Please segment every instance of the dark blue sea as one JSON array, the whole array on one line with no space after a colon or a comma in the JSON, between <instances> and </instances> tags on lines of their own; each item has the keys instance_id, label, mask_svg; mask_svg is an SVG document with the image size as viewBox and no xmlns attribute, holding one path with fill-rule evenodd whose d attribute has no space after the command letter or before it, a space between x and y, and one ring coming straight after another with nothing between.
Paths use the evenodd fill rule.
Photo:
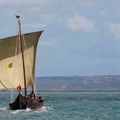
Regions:
<instances>
[{"instance_id":1,"label":"dark blue sea","mask_svg":"<svg viewBox=\"0 0 120 120\"><path fill-rule=\"evenodd\" d=\"M28 108L29 109L23 110L17 110L15 111L9 110L9 106L8 106L10 99L10 93L8 92L0 92L0 120L45 120L119 120L120 118L120 93L118 92L93 92L43 92L39 93L39 94L43 95L45 100L44 105L41 109L37 110L32 110Z\"/></svg>"}]
</instances>

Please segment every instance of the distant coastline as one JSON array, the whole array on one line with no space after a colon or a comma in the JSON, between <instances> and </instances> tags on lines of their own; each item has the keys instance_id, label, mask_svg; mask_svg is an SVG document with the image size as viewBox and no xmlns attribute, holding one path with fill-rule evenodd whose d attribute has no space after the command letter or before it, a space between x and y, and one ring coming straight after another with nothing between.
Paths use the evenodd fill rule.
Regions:
<instances>
[{"instance_id":1,"label":"distant coastline","mask_svg":"<svg viewBox=\"0 0 120 120\"><path fill-rule=\"evenodd\" d=\"M120 92L120 75L97 75L93 76L57 76L59 77L55 76L39 77L35 78L37 79L36 83L37 81L37 89L38 91L53 92Z\"/></svg>"}]
</instances>

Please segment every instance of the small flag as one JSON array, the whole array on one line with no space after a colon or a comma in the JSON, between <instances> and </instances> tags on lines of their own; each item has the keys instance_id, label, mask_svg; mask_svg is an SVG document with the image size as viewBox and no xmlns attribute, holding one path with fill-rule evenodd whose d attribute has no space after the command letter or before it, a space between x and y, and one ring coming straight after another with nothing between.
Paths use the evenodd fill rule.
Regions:
<instances>
[{"instance_id":1,"label":"small flag","mask_svg":"<svg viewBox=\"0 0 120 120\"><path fill-rule=\"evenodd\" d=\"M19 86L21 85L17 86L16 90L19 91L21 91L21 86Z\"/></svg>"},{"instance_id":2,"label":"small flag","mask_svg":"<svg viewBox=\"0 0 120 120\"><path fill-rule=\"evenodd\" d=\"M21 17L17 15L16 14L16 18L19 19Z\"/></svg>"}]
</instances>

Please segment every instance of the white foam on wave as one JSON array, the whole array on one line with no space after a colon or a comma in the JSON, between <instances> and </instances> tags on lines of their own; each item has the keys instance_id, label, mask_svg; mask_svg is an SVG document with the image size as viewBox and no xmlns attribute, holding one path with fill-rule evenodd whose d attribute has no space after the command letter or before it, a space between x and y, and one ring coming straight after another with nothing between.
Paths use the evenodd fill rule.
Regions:
<instances>
[{"instance_id":1,"label":"white foam on wave","mask_svg":"<svg viewBox=\"0 0 120 120\"><path fill-rule=\"evenodd\" d=\"M25 108L27 109L24 111L28 112L32 110L30 108Z\"/></svg>"},{"instance_id":2,"label":"white foam on wave","mask_svg":"<svg viewBox=\"0 0 120 120\"><path fill-rule=\"evenodd\" d=\"M21 111L21 113L26 112L30 112L32 110L29 108L24 109L26 110L16 110L11 112L11 113L16 114L20 113Z\"/></svg>"},{"instance_id":3,"label":"white foam on wave","mask_svg":"<svg viewBox=\"0 0 120 120\"><path fill-rule=\"evenodd\" d=\"M41 108L35 111L35 112L40 113L44 112L48 112L49 110L53 110L53 107L43 106Z\"/></svg>"},{"instance_id":4,"label":"white foam on wave","mask_svg":"<svg viewBox=\"0 0 120 120\"><path fill-rule=\"evenodd\" d=\"M16 111L13 111L10 113L17 114L22 111L24 110L14 110Z\"/></svg>"},{"instance_id":5,"label":"white foam on wave","mask_svg":"<svg viewBox=\"0 0 120 120\"><path fill-rule=\"evenodd\" d=\"M4 107L2 108L0 108L0 110L7 110L9 108Z\"/></svg>"},{"instance_id":6,"label":"white foam on wave","mask_svg":"<svg viewBox=\"0 0 120 120\"><path fill-rule=\"evenodd\" d=\"M47 112L48 110L49 109L45 106L41 107L39 110L42 112Z\"/></svg>"},{"instance_id":7,"label":"white foam on wave","mask_svg":"<svg viewBox=\"0 0 120 120\"><path fill-rule=\"evenodd\" d=\"M1 108L0 107L0 112L3 112L9 109L5 107Z\"/></svg>"},{"instance_id":8,"label":"white foam on wave","mask_svg":"<svg viewBox=\"0 0 120 120\"><path fill-rule=\"evenodd\" d=\"M24 109L26 110L19 110L9 111L13 114L16 114L23 113L27 112L25 113L33 111L36 113L48 112L49 110L53 110L53 107L43 106L44 107L39 108L41 109L33 110L29 108ZM6 109L5 108L5 110L6 110Z\"/></svg>"}]
</instances>

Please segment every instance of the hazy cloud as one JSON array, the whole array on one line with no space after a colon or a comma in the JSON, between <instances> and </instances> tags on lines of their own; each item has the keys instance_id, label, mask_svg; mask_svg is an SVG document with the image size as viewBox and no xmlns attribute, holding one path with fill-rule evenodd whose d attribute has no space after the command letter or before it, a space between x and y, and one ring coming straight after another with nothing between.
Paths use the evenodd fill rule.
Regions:
<instances>
[{"instance_id":1,"label":"hazy cloud","mask_svg":"<svg viewBox=\"0 0 120 120\"><path fill-rule=\"evenodd\" d=\"M41 23L37 23L35 24L26 24L25 27L27 27L31 29L31 28L34 29L42 29L40 28L44 29L46 26L46 25Z\"/></svg>"},{"instance_id":2,"label":"hazy cloud","mask_svg":"<svg viewBox=\"0 0 120 120\"><path fill-rule=\"evenodd\" d=\"M79 4L84 7L97 7L101 5L102 5L102 3L106 2L103 0L79 0Z\"/></svg>"},{"instance_id":3,"label":"hazy cloud","mask_svg":"<svg viewBox=\"0 0 120 120\"><path fill-rule=\"evenodd\" d=\"M49 40L41 42L41 44L44 48L45 47L51 48L57 45L57 40L56 40L53 38L54 39L50 38L49 39Z\"/></svg>"},{"instance_id":4,"label":"hazy cloud","mask_svg":"<svg viewBox=\"0 0 120 120\"><path fill-rule=\"evenodd\" d=\"M69 29L73 31L82 31L87 32L96 31L96 27L94 22L91 20L83 16L75 15L77 16L74 16L70 18L69 17L67 21L68 27Z\"/></svg>"},{"instance_id":5,"label":"hazy cloud","mask_svg":"<svg viewBox=\"0 0 120 120\"><path fill-rule=\"evenodd\" d=\"M33 2L33 0L0 0L0 6L33 6L38 5L36 6L40 5L41 6L47 4L45 5L50 4L54 4L59 3L58 0L38 0L40 1L36 0Z\"/></svg>"},{"instance_id":6,"label":"hazy cloud","mask_svg":"<svg viewBox=\"0 0 120 120\"><path fill-rule=\"evenodd\" d=\"M110 25L110 29L112 33L116 39L120 39L120 23L111 23Z\"/></svg>"}]
</instances>

